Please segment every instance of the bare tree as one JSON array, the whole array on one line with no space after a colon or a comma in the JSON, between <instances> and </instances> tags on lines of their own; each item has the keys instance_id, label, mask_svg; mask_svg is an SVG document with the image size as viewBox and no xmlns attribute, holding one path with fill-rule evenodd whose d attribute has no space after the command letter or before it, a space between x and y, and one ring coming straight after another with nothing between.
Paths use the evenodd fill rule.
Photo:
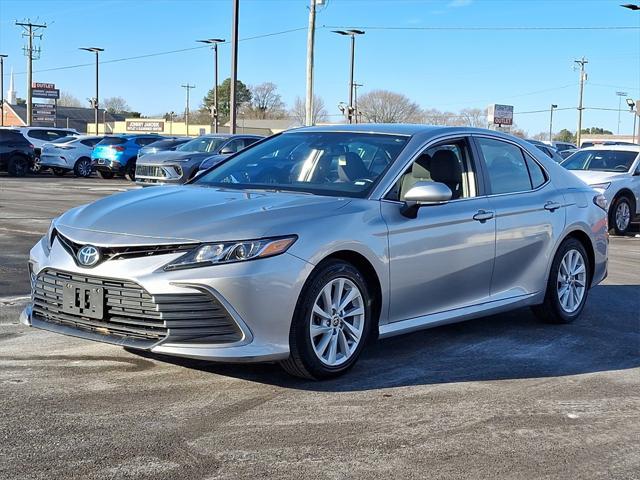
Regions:
<instances>
[{"instance_id":1,"label":"bare tree","mask_svg":"<svg viewBox=\"0 0 640 480\"><path fill-rule=\"evenodd\" d=\"M129 111L130 109L125 99L121 97L115 96L117 97L110 97L105 99L101 101L101 107L106 109L110 113L121 113Z\"/></svg>"},{"instance_id":2,"label":"bare tree","mask_svg":"<svg viewBox=\"0 0 640 480\"><path fill-rule=\"evenodd\" d=\"M419 106L407 97L401 94L385 90L374 90L361 96L358 100L358 111L367 122L380 123L396 123L418 121L421 115L421 111Z\"/></svg>"},{"instance_id":3,"label":"bare tree","mask_svg":"<svg viewBox=\"0 0 640 480\"><path fill-rule=\"evenodd\" d=\"M285 105L280 94L277 91L277 86L271 82L266 82L261 84L250 87L251 95L251 100L247 112L251 117L259 119L276 118L283 118L285 115Z\"/></svg>"},{"instance_id":4,"label":"bare tree","mask_svg":"<svg viewBox=\"0 0 640 480\"><path fill-rule=\"evenodd\" d=\"M463 125L479 128L486 128L487 124L487 116L486 111L476 108L466 108L460 111L460 116L464 121Z\"/></svg>"},{"instance_id":5,"label":"bare tree","mask_svg":"<svg viewBox=\"0 0 640 480\"><path fill-rule=\"evenodd\" d=\"M57 106L70 107L82 107L82 102L78 98L67 92L61 90L60 97L57 102Z\"/></svg>"},{"instance_id":6,"label":"bare tree","mask_svg":"<svg viewBox=\"0 0 640 480\"><path fill-rule=\"evenodd\" d=\"M548 132L541 132L532 136L532 139L537 140L543 141L548 139Z\"/></svg>"},{"instance_id":7,"label":"bare tree","mask_svg":"<svg viewBox=\"0 0 640 480\"><path fill-rule=\"evenodd\" d=\"M328 121L328 116L324 102L320 97L314 95L313 102L312 123L314 124ZM289 113L292 118L295 119L296 123L300 125L304 125L306 120L305 99L301 97L297 97L292 108Z\"/></svg>"}]
</instances>

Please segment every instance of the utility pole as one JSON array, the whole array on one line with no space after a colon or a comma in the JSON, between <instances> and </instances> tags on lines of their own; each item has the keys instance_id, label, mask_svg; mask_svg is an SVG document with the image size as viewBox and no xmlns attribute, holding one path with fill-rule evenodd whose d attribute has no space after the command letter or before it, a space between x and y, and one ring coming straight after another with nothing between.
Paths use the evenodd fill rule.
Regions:
<instances>
[{"instance_id":1,"label":"utility pole","mask_svg":"<svg viewBox=\"0 0 640 480\"><path fill-rule=\"evenodd\" d=\"M553 110L559 106L555 104L551 104L550 109L550 115L549 134L549 141L551 144L552 140L553 118Z\"/></svg>"},{"instance_id":2,"label":"utility pole","mask_svg":"<svg viewBox=\"0 0 640 480\"><path fill-rule=\"evenodd\" d=\"M217 94L218 78L218 43L224 43L226 40L218 38L212 38L204 40L198 40L198 42L207 44L212 45L212 49L214 53L214 82L213 89L214 99L213 106L210 108L213 126L213 132L218 134L218 98Z\"/></svg>"},{"instance_id":3,"label":"utility pole","mask_svg":"<svg viewBox=\"0 0 640 480\"><path fill-rule=\"evenodd\" d=\"M314 58L315 29L316 9L317 0L310 0L309 13L309 21L307 41L307 52L306 75L306 90L305 113L305 125L308 126L312 125L314 121L313 116L313 80Z\"/></svg>"},{"instance_id":4,"label":"utility pole","mask_svg":"<svg viewBox=\"0 0 640 480\"><path fill-rule=\"evenodd\" d=\"M46 24L34 24L29 20L21 22L15 22L16 26L22 27L24 31L22 36L28 38L28 45L24 50L28 60L27 65L27 126L31 126L33 117L32 106L32 94L33 72L32 64L34 59L34 53L40 55L40 49L38 48L34 49L33 42L34 37L42 39L42 34L36 35L37 31L44 28L48 28Z\"/></svg>"},{"instance_id":5,"label":"utility pole","mask_svg":"<svg viewBox=\"0 0 640 480\"><path fill-rule=\"evenodd\" d=\"M576 144L579 149L581 142L582 119L583 107L583 101L584 83L586 79L585 65L589 62L583 56L580 60L576 60L573 62L580 66L580 83L579 94L578 117L578 122L576 136Z\"/></svg>"},{"instance_id":6,"label":"utility pole","mask_svg":"<svg viewBox=\"0 0 640 480\"><path fill-rule=\"evenodd\" d=\"M4 84L3 80L4 76L4 59L9 56L5 54L0 54L0 126L4 126Z\"/></svg>"},{"instance_id":7,"label":"utility pole","mask_svg":"<svg viewBox=\"0 0 640 480\"><path fill-rule=\"evenodd\" d=\"M196 85L191 85L187 83L188 84L181 85L182 88L185 88L186 92L186 98L185 119L186 131L186 135L189 136L189 110L190 94L190 90L196 87L194 86Z\"/></svg>"},{"instance_id":8,"label":"utility pole","mask_svg":"<svg viewBox=\"0 0 640 480\"><path fill-rule=\"evenodd\" d=\"M84 47L79 49L82 50L87 51L95 54L95 97L91 100L91 104L94 109L95 135L99 135L99 67L99 53L105 50L103 48L95 47ZM103 124L103 133L106 134L106 130Z\"/></svg>"},{"instance_id":9,"label":"utility pole","mask_svg":"<svg viewBox=\"0 0 640 480\"><path fill-rule=\"evenodd\" d=\"M239 11L239 0L232 0L233 4L232 21L232 33L231 46L232 50L231 61L231 73L230 96L230 103L229 107L230 115L230 134L236 134L236 124L237 110L236 97L237 75L238 49L238 33Z\"/></svg>"}]
</instances>

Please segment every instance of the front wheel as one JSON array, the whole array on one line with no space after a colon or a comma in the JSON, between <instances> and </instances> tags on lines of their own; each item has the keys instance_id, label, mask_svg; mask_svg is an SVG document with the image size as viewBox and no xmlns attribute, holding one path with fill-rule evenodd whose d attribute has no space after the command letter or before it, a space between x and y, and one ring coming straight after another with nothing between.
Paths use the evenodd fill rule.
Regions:
<instances>
[{"instance_id":1,"label":"front wheel","mask_svg":"<svg viewBox=\"0 0 640 480\"><path fill-rule=\"evenodd\" d=\"M610 213L609 223L611 231L616 235L622 236L628 232L631 222L631 205L629 199L623 196L616 199L612 206Z\"/></svg>"},{"instance_id":2,"label":"front wheel","mask_svg":"<svg viewBox=\"0 0 640 480\"><path fill-rule=\"evenodd\" d=\"M551 268L543 304L533 307L533 311L539 319L548 323L570 323L580 316L586 302L591 276L591 269L586 251L581 242L574 238L569 238L562 243L555 256Z\"/></svg>"},{"instance_id":3,"label":"front wheel","mask_svg":"<svg viewBox=\"0 0 640 480\"><path fill-rule=\"evenodd\" d=\"M132 158L127 164L125 171L125 178L126 178L131 181L135 181L136 159L137 158Z\"/></svg>"},{"instance_id":4,"label":"front wheel","mask_svg":"<svg viewBox=\"0 0 640 480\"><path fill-rule=\"evenodd\" d=\"M10 176L18 177L22 177L26 175L29 170L29 162L27 158L20 155L13 155L9 160L7 169Z\"/></svg>"},{"instance_id":5,"label":"front wheel","mask_svg":"<svg viewBox=\"0 0 640 480\"><path fill-rule=\"evenodd\" d=\"M294 315L290 332L290 358L280 363L288 373L302 378L321 379L335 377L344 373L355 364L363 348L372 326L372 301L364 277L352 264L339 260L331 260L318 268L307 282L299 298Z\"/></svg>"}]
</instances>

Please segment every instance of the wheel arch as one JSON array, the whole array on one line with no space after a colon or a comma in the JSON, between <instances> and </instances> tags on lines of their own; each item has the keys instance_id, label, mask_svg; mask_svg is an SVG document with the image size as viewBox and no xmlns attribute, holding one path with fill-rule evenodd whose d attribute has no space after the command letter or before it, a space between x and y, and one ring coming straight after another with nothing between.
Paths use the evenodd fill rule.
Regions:
<instances>
[{"instance_id":1,"label":"wheel arch","mask_svg":"<svg viewBox=\"0 0 640 480\"><path fill-rule=\"evenodd\" d=\"M573 238L577 240L582 244L586 251L590 268L589 269L589 278L588 282L590 286L593 279L595 268L595 248L589 235L581 229L576 228L566 233L557 246L553 256L552 261L561 245L569 238Z\"/></svg>"},{"instance_id":2,"label":"wheel arch","mask_svg":"<svg viewBox=\"0 0 640 480\"><path fill-rule=\"evenodd\" d=\"M379 323L381 318L382 308L382 286L381 281L372 263L363 255L353 250L345 250L347 249L333 252L322 259L316 268L326 261L336 259L349 263L358 269L363 275L370 291L372 302L372 309L374 317L374 328L371 329L371 335L377 338Z\"/></svg>"},{"instance_id":3,"label":"wheel arch","mask_svg":"<svg viewBox=\"0 0 640 480\"><path fill-rule=\"evenodd\" d=\"M636 198L633 192L627 187L623 187L615 194L610 205L613 206L617 200L619 198L623 196L627 198L630 202L632 217L635 216L636 210L637 212ZM613 213L610 210L609 214Z\"/></svg>"}]
</instances>

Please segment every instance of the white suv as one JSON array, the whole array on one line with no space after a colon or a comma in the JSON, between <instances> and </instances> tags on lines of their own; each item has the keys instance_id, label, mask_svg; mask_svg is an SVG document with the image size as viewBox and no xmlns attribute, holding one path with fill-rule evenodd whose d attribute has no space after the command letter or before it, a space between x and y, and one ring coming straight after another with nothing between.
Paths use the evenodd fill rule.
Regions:
<instances>
[{"instance_id":1,"label":"white suv","mask_svg":"<svg viewBox=\"0 0 640 480\"><path fill-rule=\"evenodd\" d=\"M61 138L71 136L78 136L79 134L76 130L67 128L47 127L20 127L19 129L24 136L35 146L36 159L32 171L35 173L40 170L40 161L41 147L46 143L50 143Z\"/></svg>"},{"instance_id":2,"label":"white suv","mask_svg":"<svg viewBox=\"0 0 640 480\"><path fill-rule=\"evenodd\" d=\"M565 160L561 165L569 170L586 183L603 194L606 198L609 206L609 227L616 235L624 235L629 229L631 223L640 213L640 145L603 145L586 148L578 151Z\"/></svg>"}]
</instances>

